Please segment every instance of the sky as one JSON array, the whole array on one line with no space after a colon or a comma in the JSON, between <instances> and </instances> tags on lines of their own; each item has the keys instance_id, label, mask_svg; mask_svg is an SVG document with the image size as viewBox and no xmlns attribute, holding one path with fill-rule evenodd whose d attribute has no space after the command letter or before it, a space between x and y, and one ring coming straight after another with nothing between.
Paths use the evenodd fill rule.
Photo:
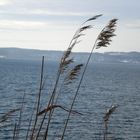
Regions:
<instances>
[{"instance_id":1,"label":"sky","mask_svg":"<svg viewBox=\"0 0 140 140\"><path fill-rule=\"evenodd\" d=\"M80 26L82 22L91 17L98 14L104 14L98 20L88 23L93 25L93 29L86 31L86 35L80 39L82 40L76 47L75 45L74 51L83 52L89 52L97 36L105 25L107 24L109 20L115 18L119 19L117 24L116 37L113 38L111 45L107 48L101 48L96 52L125 52L136 51L140 52L140 0L0 0L0 48L10 47L27 48L31 49L50 50L65 50L68 46L71 39L74 33Z\"/></svg>"}]
</instances>

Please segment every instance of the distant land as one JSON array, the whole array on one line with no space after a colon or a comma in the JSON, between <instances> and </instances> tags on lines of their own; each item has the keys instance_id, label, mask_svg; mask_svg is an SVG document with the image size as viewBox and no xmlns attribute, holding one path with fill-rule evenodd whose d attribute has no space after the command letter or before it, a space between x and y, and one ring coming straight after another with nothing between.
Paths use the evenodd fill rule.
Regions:
<instances>
[{"instance_id":1,"label":"distant land","mask_svg":"<svg viewBox=\"0 0 140 140\"><path fill-rule=\"evenodd\" d=\"M51 51L41 50L29 49L11 48L0 48L0 59L8 59L25 60L41 60L42 56L45 56L45 59L49 61L56 61L60 60L61 57L63 53L63 51ZM105 63L103 62L110 63L139 63L140 65L140 52L108 52L104 53L93 53L93 57L91 58L91 62L98 62ZM77 61L83 63L87 58L89 53L72 53L72 57L74 57L76 62Z\"/></svg>"}]
</instances>

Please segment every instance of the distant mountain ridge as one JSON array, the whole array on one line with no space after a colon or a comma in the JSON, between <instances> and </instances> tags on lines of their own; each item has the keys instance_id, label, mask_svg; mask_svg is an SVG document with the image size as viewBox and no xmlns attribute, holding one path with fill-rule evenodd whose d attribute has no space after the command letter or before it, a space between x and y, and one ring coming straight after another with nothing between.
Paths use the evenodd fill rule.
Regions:
<instances>
[{"instance_id":1,"label":"distant mountain ridge","mask_svg":"<svg viewBox=\"0 0 140 140\"><path fill-rule=\"evenodd\" d=\"M29 49L11 48L0 48L0 59L10 59L27 60L40 60L42 56L46 56L44 57L49 61L56 61L60 60L61 57L63 53L63 51L51 51L41 50ZM105 53L94 53L92 59L91 57L91 62L98 62L115 63L140 63L140 52L107 52ZM72 56L76 58L74 59L79 62L85 61L87 58L89 53L72 53Z\"/></svg>"}]
</instances>

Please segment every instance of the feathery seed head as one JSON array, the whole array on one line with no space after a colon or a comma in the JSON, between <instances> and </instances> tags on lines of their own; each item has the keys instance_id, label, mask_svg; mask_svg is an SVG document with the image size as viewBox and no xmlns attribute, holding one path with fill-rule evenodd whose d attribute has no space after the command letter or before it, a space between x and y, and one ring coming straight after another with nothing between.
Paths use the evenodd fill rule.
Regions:
<instances>
[{"instance_id":1,"label":"feathery seed head","mask_svg":"<svg viewBox=\"0 0 140 140\"><path fill-rule=\"evenodd\" d=\"M97 39L96 48L97 49L101 47L108 47L108 45L110 45L111 40L112 42L111 38L114 36L117 36L114 34L116 25L117 19L113 19L109 21L108 25L104 27L104 28L99 35Z\"/></svg>"}]
</instances>

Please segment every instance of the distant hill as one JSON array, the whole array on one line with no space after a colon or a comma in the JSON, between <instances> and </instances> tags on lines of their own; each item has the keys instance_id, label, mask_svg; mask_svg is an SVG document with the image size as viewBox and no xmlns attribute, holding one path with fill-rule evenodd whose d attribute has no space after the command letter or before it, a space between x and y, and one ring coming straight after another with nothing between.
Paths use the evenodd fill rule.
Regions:
<instances>
[{"instance_id":1,"label":"distant hill","mask_svg":"<svg viewBox=\"0 0 140 140\"><path fill-rule=\"evenodd\" d=\"M30 60L39 60L43 57L41 56L45 56L47 59L51 60L55 60L56 58L56 60L61 57L62 53L61 51L46 51L42 50L28 49L12 48L0 48L0 58L11 59L15 59Z\"/></svg>"},{"instance_id":2,"label":"distant hill","mask_svg":"<svg viewBox=\"0 0 140 140\"><path fill-rule=\"evenodd\" d=\"M44 57L49 61L56 61L60 60L61 57L63 53L62 51L53 51L39 50L29 49L11 48L0 48L0 59L10 59L27 60L40 60L42 56L46 56ZM140 63L140 52L127 52L129 53L123 52L108 52L106 53L94 53L93 56L95 56L91 58L91 62L98 62L115 63ZM88 56L89 53L72 53L72 56L76 58L74 59L79 62L82 62L86 60Z\"/></svg>"}]
</instances>

